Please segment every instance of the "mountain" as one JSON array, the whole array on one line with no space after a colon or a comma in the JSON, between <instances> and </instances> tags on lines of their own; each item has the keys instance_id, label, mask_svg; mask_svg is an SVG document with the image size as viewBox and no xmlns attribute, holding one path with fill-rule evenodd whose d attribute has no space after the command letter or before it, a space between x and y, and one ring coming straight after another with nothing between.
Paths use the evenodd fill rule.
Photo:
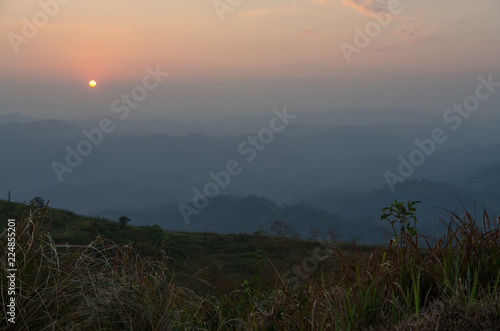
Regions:
<instances>
[{"instance_id":1,"label":"mountain","mask_svg":"<svg viewBox=\"0 0 500 331\"><path fill-rule=\"evenodd\" d=\"M135 210L100 210L97 215L114 219L122 215L126 215L132 219L132 224L139 225L156 223L166 229L173 231L213 232L220 233L250 233L267 229L275 220L282 220L294 228L301 237L309 237L311 229L315 228L319 233L325 233L329 230L338 229L341 235L353 234L353 228L359 228L355 221L340 217L339 215L316 208L308 204L301 203L295 204L280 204L267 198L250 195L246 197L223 195L209 199L207 207L198 211L198 215L189 216L189 224L185 221L178 205L160 206L139 211ZM357 237L363 240L369 240L372 233L359 232ZM351 237L346 236L346 241Z\"/></svg>"},{"instance_id":2,"label":"mountain","mask_svg":"<svg viewBox=\"0 0 500 331\"><path fill-rule=\"evenodd\" d=\"M470 189L470 190L488 192L500 192L500 163L496 163L491 165L486 165L478 167L470 168L462 171L448 179L449 182L453 182L462 187Z\"/></svg>"},{"instance_id":3,"label":"mountain","mask_svg":"<svg viewBox=\"0 0 500 331\"><path fill-rule=\"evenodd\" d=\"M93 147L90 155L81 157L80 165L63 174L60 184L52 166L53 162L65 164L69 154L68 149L76 150L78 145L86 139L79 128L60 121L45 121L33 123L0 126L0 183L6 191L11 190L18 200L28 200L34 196L39 195L51 200L55 206L66 206L83 213L91 213L104 208L121 208L138 200L137 208L147 208L158 205L161 200L167 203L188 201L194 188L201 189L213 179L208 174L221 172L232 159L240 163L242 170L221 193L241 195L256 194L281 202L291 201L298 196L334 187L352 190L373 190L387 185L383 175L387 171L398 173L399 156L407 158L416 147L414 139L427 139L433 126L415 125L344 126L311 132L300 126L291 126L275 137L268 145L262 144L261 151L249 144L249 136L208 137L200 134L190 134L183 136L156 135L136 136L103 135L102 144ZM472 131L467 139L467 126L461 135L451 136L445 144L437 145L433 154L426 158L424 163L416 169L413 176L435 180L449 177L471 167L500 162L500 144L496 144L495 136L482 144L470 142ZM250 154L242 154L239 148L242 143L246 151L255 151L255 157L250 159Z\"/></svg>"},{"instance_id":4,"label":"mountain","mask_svg":"<svg viewBox=\"0 0 500 331\"><path fill-rule=\"evenodd\" d=\"M249 195L263 196L279 204L305 202L346 218L352 217L357 222L376 219L377 213L395 198L421 200L430 205L455 209L457 202L452 193L469 202L478 201L496 209L496 196L485 196L487 191L498 192L499 171L495 164L500 164L500 139L493 120L487 123L479 119L472 119L455 131L445 127L445 123L431 124L431 119L416 112L413 116L414 123L357 125L333 125L333 112L302 114L281 132L273 133L272 138L264 143L259 137L269 124L269 117L232 118L217 124L206 121L207 130L225 126L222 136L210 136L192 132L184 135L148 134L146 129L156 121L115 122L116 132L101 134L99 144L91 143L83 131L98 128L99 118L88 122L47 120L25 123L0 124L0 187L5 197L10 190L13 200L28 201L37 195L51 201L52 206L67 208L83 214L98 214L103 210L134 213L140 220L159 219L163 208L192 200L195 191L214 184L214 176L225 172L229 162L237 162L241 170L237 175L230 176L228 184L218 188L218 194L245 197ZM415 151L423 157L411 176L405 177L407 186L413 182L419 195L399 195L398 191L404 191L406 186L402 185L394 193L387 189L386 172L398 174L402 163L408 161ZM428 149L432 133L437 128L442 128L448 137L444 143L431 143L431 152L423 153L418 143L425 141ZM75 160L75 153L82 145L91 146L90 152L79 156L79 164L68 166L68 158ZM214 219L203 219L204 231L213 227L219 231L225 231ZM60 180L52 167L55 162L67 167ZM435 222L439 215L425 208L421 214ZM165 120L156 122L158 132L166 122L174 129L177 122ZM141 134L124 134L133 131L133 122L142 127ZM345 111L338 117L346 123L349 113ZM426 181L414 182L416 178L441 183L439 187ZM393 114L395 120L399 118L396 110L388 110L385 114ZM130 125L126 131L118 134L120 125ZM194 126L180 126L178 133ZM173 207L172 217L178 217L179 212Z\"/></svg>"},{"instance_id":5,"label":"mountain","mask_svg":"<svg viewBox=\"0 0 500 331\"><path fill-rule=\"evenodd\" d=\"M434 124L441 120L439 115L425 113L414 110L407 111L395 108L390 108L386 109L369 110L365 109L338 109L326 111L307 112L299 113L297 122L302 123L320 125L332 127L339 126L368 126L386 124L409 124L413 123L428 124Z\"/></svg>"},{"instance_id":6,"label":"mountain","mask_svg":"<svg viewBox=\"0 0 500 331\"><path fill-rule=\"evenodd\" d=\"M464 189L452 184L435 182L423 179L419 180L415 179L398 184L393 192L388 188L380 189L367 192L347 191L334 188L313 193L296 198L294 202L305 202L326 211L338 213L344 217L358 218L368 216L374 220L380 217L382 208L386 207L396 199L400 201L422 201L416 206L419 223L419 227L430 233L443 228L440 219L447 220L451 217L450 211L455 212L459 215L463 215L465 207L472 216L477 212L482 213L483 208L489 212L493 220L500 214L500 192L492 193L475 191Z\"/></svg>"},{"instance_id":7,"label":"mountain","mask_svg":"<svg viewBox=\"0 0 500 331\"><path fill-rule=\"evenodd\" d=\"M27 141L47 141L59 139L77 139L82 137L81 130L75 126L59 120L45 120L41 121L23 123L19 122L13 122L0 124L0 139L13 140L13 139Z\"/></svg>"},{"instance_id":8,"label":"mountain","mask_svg":"<svg viewBox=\"0 0 500 331\"><path fill-rule=\"evenodd\" d=\"M14 113L10 113L2 115L0 113L0 124L11 123L28 123L37 121L40 119L35 119L35 118L24 115L22 113L18 112L12 112Z\"/></svg>"}]
</instances>

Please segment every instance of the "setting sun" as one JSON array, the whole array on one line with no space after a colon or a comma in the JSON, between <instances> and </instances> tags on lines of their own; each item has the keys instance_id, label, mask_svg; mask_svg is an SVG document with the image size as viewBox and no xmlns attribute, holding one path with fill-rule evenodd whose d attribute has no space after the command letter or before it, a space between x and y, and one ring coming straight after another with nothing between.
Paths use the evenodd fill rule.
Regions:
<instances>
[{"instance_id":1,"label":"setting sun","mask_svg":"<svg viewBox=\"0 0 500 331\"><path fill-rule=\"evenodd\" d=\"M95 87L97 84L98 83L94 80L90 80L92 81L89 81L89 86L91 87Z\"/></svg>"}]
</instances>

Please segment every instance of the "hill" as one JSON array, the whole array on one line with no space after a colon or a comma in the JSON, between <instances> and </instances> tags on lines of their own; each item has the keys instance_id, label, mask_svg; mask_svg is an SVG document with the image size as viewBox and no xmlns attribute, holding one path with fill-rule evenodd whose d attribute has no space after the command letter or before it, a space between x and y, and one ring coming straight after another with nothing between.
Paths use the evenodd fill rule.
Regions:
<instances>
[{"instance_id":1,"label":"hill","mask_svg":"<svg viewBox=\"0 0 500 331\"><path fill-rule=\"evenodd\" d=\"M369 220L379 220L381 210L395 199L401 201L422 201L418 208L417 213L420 228L433 235L445 229L440 219L447 220L451 217L450 210L460 214L464 213L464 207L472 213L486 209L495 218L500 215L500 194L496 192L479 192L459 187L455 185L422 179L414 179L398 184L394 193L388 188L375 190L368 192L347 191L334 188L327 190L321 191L298 198L297 201L303 201L312 205L330 212L343 210L343 216L357 219L362 218L366 215L370 215Z\"/></svg>"},{"instance_id":2,"label":"hill","mask_svg":"<svg viewBox=\"0 0 500 331\"><path fill-rule=\"evenodd\" d=\"M166 229L177 231L181 231L229 233L251 233L267 229L275 220L281 220L291 225L302 238L308 237L311 228L315 228L321 233L325 233L329 230L336 229L347 226L350 220L344 219L332 212L327 212L305 203L289 204L280 204L267 198L250 195L246 197L224 195L209 199L207 207L199 211L199 215L193 215L189 218L190 224L186 223L179 209L179 205L161 206L140 211L128 210L103 210L98 214L115 219L122 214L127 215L138 225L156 223Z\"/></svg>"},{"instance_id":3,"label":"hill","mask_svg":"<svg viewBox=\"0 0 500 331\"><path fill-rule=\"evenodd\" d=\"M55 244L86 245L99 239L133 247L144 257L159 257L164 253L169 259L169 266L177 272L179 283L201 291L230 291L240 289L244 280L252 277L257 261L255 255L257 251L273 262L274 266L267 264L262 269L262 283L272 285L274 281L274 267L281 271L288 270L296 263L300 264L303 260L313 255L314 250L320 247L322 251L334 244L327 235L318 233L314 240L302 240L284 236L278 237L259 234L228 234L224 235L205 232L195 233L166 231L158 225L135 226L131 225L123 226L117 222L109 219L84 216L63 209L48 208L44 222L49 231L51 238ZM32 205L27 207L23 204L0 200L0 229L6 228L8 218L18 218L24 210L34 212L41 209ZM353 248L352 244L343 244L337 243L336 247L344 250L349 257ZM358 246L365 249L369 246Z\"/></svg>"},{"instance_id":4,"label":"hill","mask_svg":"<svg viewBox=\"0 0 500 331\"><path fill-rule=\"evenodd\" d=\"M0 319L0 328L8 330L59 329L153 330L178 329L228 330L247 329L269 330L312 329L324 330L393 329L445 330L468 329L496 330L500 321L498 283L500 276L500 229L498 223L490 221L486 212L480 218L454 216L453 224L441 238L429 238L412 228L396 230L389 246L371 248L337 244L326 241L311 241L253 235L225 235L166 232L156 227L154 232L166 236L155 256L149 257L134 248L142 243L117 245L101 238L85 245L57 244L46 228L50 222L60 238L70 239L77 233L96 234L100 231L121 239L131 235L146 235L145 227L122 226L108 220L83 217L69 212L0 201L0 214L3 220L24 209L21 215L0 236L0 255L15 254L15 260L1 259L0 266L10 274L2 279L2 303L13 322L15 317L19 323L7 324L6 318ZM389 218L412 215L412 210L394 204ZM424 239L430 246L421 250L418 243ZM16 233L13 247L10 233ZM22 281L19 287L13 277Z\"/></svg>"},{"instance_id":5,"label":"hill","mask_svg":"<svg viewBox=\"0 0 500 331\"><path fill-rule=\"evenodd\" d=\"M12 123L0 124L0 162L0 180L4 191L11 190L14 198L19 201L28 200L34 196L41 196L52 201L53 206L70 209L80 213L94 214L106 208L118 210L132 209L139 210L189 201L192 196L192 188L203 187L211 178L208 173L222 171L229 160L237 160L244 169L221 193L243 196L253 194L267 197L279 202L295 202L297 197L334 187L345 190L369 191L379 189L387 184L383 176L384 171L397 171L399 154L406 157L415 149L415 139L426 139L436 126L425 121L421 123L333 126L334 115L329 114L324 127L318 128L315 121L294 122L277 136L250 162L237 150L241 143L248 140L248 132L220 137L206 136L195 132L173 137L167 130L157 134L141 135L111 133L104 136L102 144L94 148L71 173L64 173L62 184L57 178L51 166L53 162L65 163L69 147L74 149L84 137L81 126L61 121L43 121L28 123ZM447 142L436 147L436 152L417 169L413 176L457 184L454 176L465 170L500 162L500 139L493 127L472 121L464 124L459 133L450 130ZM263 126L256 126L249 133L255 136ZM90 122L85 129L96 128Z\"/></svg>"},{"instance_id":6,"label":"hill","mask_svg":"<svg viewBox=\"0 0 500 331\"><path fill-rule=\"evenodd\" d=\"M476 191L491 192L500 192L500 164L496 162L495 164L478 167L467 169L454 176L449 180L457 183L457 185Z\"/></svg>"}]
</instances>

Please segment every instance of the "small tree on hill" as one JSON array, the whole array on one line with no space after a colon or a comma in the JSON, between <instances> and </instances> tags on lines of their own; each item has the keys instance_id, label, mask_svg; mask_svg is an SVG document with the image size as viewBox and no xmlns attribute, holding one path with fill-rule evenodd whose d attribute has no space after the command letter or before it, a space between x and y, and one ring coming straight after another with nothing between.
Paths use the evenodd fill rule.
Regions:
<instances>
[{"instance_id":1,"label":"small tree on hill","mask_svg":"<svg viewBox=\"0 0 500 331\"><path fill-rule=\"evenodd\" d=\"M125 216L121 216L120 218L119 216L119 221L122 227L125 227L127 223L128 224L131 221L130 218L129 218Z\"/></svg>"},{"instance_id":2,"label":"small tree on hill","mask_svg":"<svg viewBox=\"0 0 500 331\"><path fill-rule=\"evenodd\" d=\"M45 206L45 201L42 197L38 196L34 198L31 202L32 203L36 206L38 207L42 207Z\"/></svg>"},{"instance_id":3,"label":"small tree on hill","mask_svg":"<svg viewBox=\"0 0 500 331\"><path fill-rule=\"evenodd\" d=\"M298 237L298 233L296 232L294 227L289 224L285 221L281 220L275 220L270 226L270 234L279 237L299 238Z\"/></svg>"}]
</instances>

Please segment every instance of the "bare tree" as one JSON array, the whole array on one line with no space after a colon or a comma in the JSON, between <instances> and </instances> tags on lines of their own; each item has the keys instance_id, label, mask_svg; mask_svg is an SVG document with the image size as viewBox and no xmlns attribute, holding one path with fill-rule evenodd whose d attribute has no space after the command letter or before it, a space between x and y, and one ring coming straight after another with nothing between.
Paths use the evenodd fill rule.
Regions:
<instances>
[{"instance_id":1,"label":"bare tree","mask_svg":"<svg viewBox=\"0 0 500 331\"><path fill-rule=\"evenodd\" d=\"M299 238L298 237L298 233L296 232L294 227L293 227L285 221L281 220L275 220L270 226L270 231L271 235L279 237Z\"/></svg>"}]
</instances>

